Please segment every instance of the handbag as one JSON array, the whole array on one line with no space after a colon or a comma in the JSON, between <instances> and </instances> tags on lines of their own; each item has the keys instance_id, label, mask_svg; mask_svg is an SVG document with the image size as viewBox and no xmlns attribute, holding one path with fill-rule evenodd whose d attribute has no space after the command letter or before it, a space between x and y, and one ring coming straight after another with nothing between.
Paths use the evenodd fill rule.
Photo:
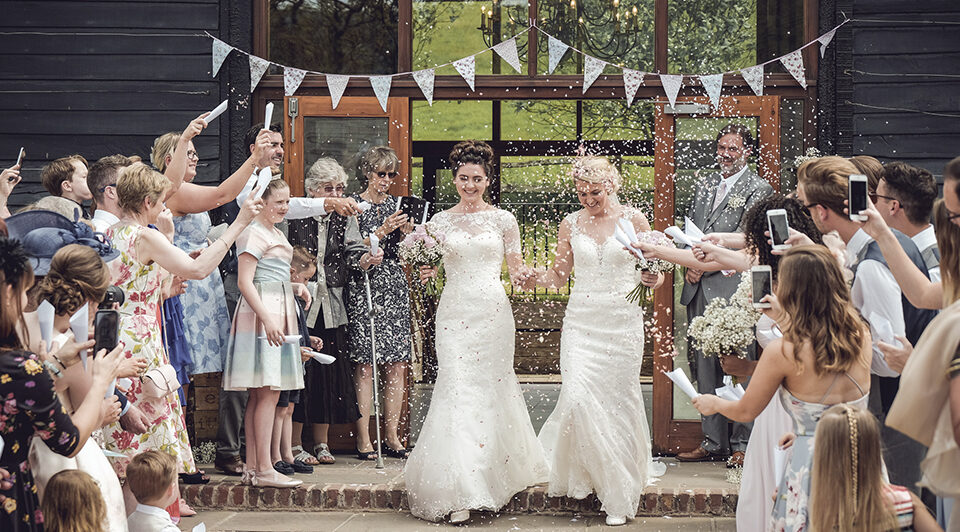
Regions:
<instances>
[{"instance_id":1,"label":"handbag","mask_svg":"<svg viewBox=\"0 0 960 532\"><path fill-rule=\"evenodd\" d=\"M148 371L140 378L142 393L149 398L159 399L177 391L181 386L177 378L175 369L169 364L165 364Z\"/></svg>"}]
</instances>

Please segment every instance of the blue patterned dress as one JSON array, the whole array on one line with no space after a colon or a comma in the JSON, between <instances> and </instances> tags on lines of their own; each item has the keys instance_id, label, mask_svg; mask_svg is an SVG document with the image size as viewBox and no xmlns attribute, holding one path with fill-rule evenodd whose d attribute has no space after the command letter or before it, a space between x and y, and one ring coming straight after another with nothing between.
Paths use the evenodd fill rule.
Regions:
<instances>
[{"instance_id":1,"label":"blue patterned dress","mask_svg":"<svg viewBox=\"0 0 960 532\"><path fill-rule=\"evenodd\" d=\"M223 283L218 269L214 269L207 277L201 280L188 281L185 293L180 296L184 313L185 336L190 348L193 361L190 374L221 372L230 332L230 319L226 305ZM208 247L207 236L212 224L207 212L174 217L175 233L174 244L187 253Z\"/></svg>"}]
</instances>

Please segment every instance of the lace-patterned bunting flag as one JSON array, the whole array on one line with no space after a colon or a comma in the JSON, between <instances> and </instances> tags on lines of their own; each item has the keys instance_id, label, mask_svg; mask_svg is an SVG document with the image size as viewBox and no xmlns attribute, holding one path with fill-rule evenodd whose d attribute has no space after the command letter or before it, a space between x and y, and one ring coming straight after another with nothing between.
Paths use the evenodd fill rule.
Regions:
<instances>
[{"instance_id":1,"label":"lace-patterned bunting flag","mask_svg":"<svg viewBox=\"0 0 960 532\"><path fill-rule=\"evenodd\" d=\"M714 74L712 75L704 75L698 76L700 81L704 88L710 100L713 107L718 108L721 94L723 74Z\"/></svg>"},{"instance_id":2,"label":"lace-patterned bunting flag","mask_svg":"<svg viewBox=\"0 0 960 532\"><path fill-rule=\"evenodd\" d=\"M552 74L569 48L569 46L561 41L552 37L548 37L548 55L549 59L548 64L548 74Z\"/></svg>"},{"instance_id":3,"label":"lace-patterned bunting flag","mask_svg":"<svg viewBox=\"0 0 960 532\"><path fill-rule=\"evenodd\" d=\"M740 70L741 75L757 96L763 96L764 80L764 69L763 65L757 65L755 66Z\"/></svg>"},{"instance_id":4,"label":"lace-patterned bunting flag","mask_svg":"<svg viewBox=\"0 0 960 532\"><path fill-rule=\"evenodd\" d=\"M250 92L253 92L259 83L259 82L271 63L267 60L251 55L249 56L250 76Z\"/></svg>"},{"instance_id":5,"label":"lace-patterned bunting flag","mask_svg":"<svg viewBox=\"0 0 960 532\"><path fill-rule=\"evenodd\" d=\"M645 74L644 72L623 68L623 79L626 98L628 107L631 106L639 87L643 82Z\"/></svg>"},{"instance_id":6,"label":"lace-patterned bunting flag","mask_svg":"<svg viewBox=\"0 0 960 532\"><path fill-rule=\"evenodd\" d=\"M591 85L592 85L602 72L606 64L606 62L585 54L583 91L584 95Z\"/></svg>"},{"instance_id":7,"label":"lace-patterned bunting flag","mask_svg":"<svg viewBox=\"0 0 960 532\"><path fill-rule=\"evenodd\" d=\"M434 93L435 69L424 69L426 70L415 71L412 75L421 90L429 105L432 106L432 102Z\"/></svg>"},{"instance_id":8,"label":"lace-patterned bunting flag","mask_svg":"<svg viewBox=\"0 0 960 532\"><path fill-rule=\"evenodd\" d=\"M224 61L233 49L233 47L217 38L213 38L212 49L212 77L216 77Z\"/></svg>"},{"instance_id":9,"label":"lace-patterned bunting flag","mask_svg":"<svg viewBox=\"0 0 960 532\"><path fill-rule=\"evenodd\" d=\"M783 65L799 84L805 89L807 85L805 77L805 72L801 50L796 50L780 58L780 61Z\"/></svg>"},{"instance_id":10,"label":"lace-patterned bunting flag","mask_svg":"<svg viewBox=\"0 0 960 532\"><path fill-rule=\"evenodd\" d=\"M476 63L475 56L470 56L454 62L453 65L467 83L472 92L475 90L475 79Z\"/></svg>"},{"instance_id":11,"label":"lace-patterned bunting flag","mask_svg":"<svg viewBox=\"0 0 960 532\"><path fill-rule=\"evenodd\" d=\"M519 57L515 38L512 38L493 46L493 50L506 62L519 73L521 73L521 65Z\"/></svg>"},{"instance_id":12,"label":"lace-patterned bunting flag","mask_svg":"<svg viewBox=\"0 0 960 532\"><path fill-rule=\"evenodd\" d=\"M290 67L284 67L284 72L283 76L284 80L284 90L285 96L292 96L300 86L306 74L306 71Z\"/></svg>"},{"instance_id":13,"label":"lace-patterned bunting flag","mask_svg":"<svg viewBox=\"0 0 960 532\"><path fill-rule=\"evenodd\" d=\"M370 76L369 79L372 87L384 112L387 112L387 104L392 81L392 76L388 75L384 75L380 76Z\"/></svg>"},{"instance_id":14,"label":"lace-patterned bunting flag","mask_svg":"<svg viewBox=\"0 0 960 532\"><path fill-rule=\"evenodd\" d=\"M834 29L821 36L817 39L820 44L820 53L822 59L828 46L831 42L835 35L837 29Z\"/></svg>"},{"instance_id":15,"label":"lace-patterned bunting flag","mask_svg":"<svg viewBox=\"0 0 960 532\"><path fill-rule=\"evenodd\" d=\"M671 107L675 107L676 99L682 86L683 79L683 75L678 75L660 74L660 79L663 87Z\"/></svg>"},{"instance_id":16,"label":"lace-patterned bunting flag","mask_svg":"<svg viewBox=\"0 0 960 532\"><path fill-rule=\"evenodd\" d=\"M351 76L345 75L326 74L325 77L332 101L332 108L336 109L349 82Z\"/></svg>"}]
</instances>

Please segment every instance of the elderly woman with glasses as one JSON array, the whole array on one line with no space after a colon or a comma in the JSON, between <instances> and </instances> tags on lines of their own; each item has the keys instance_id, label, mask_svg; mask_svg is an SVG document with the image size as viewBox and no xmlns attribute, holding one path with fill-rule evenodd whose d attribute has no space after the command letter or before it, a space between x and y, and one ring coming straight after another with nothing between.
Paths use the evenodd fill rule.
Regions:
<instances>
[{"instance_id":1,"label":"elderly woman with glasses","mask_svg":"<svg viewBox=\"0 0 960 532\"><path fill-rule=\"evenodd\" d=\"M376 330L378 364L382 364L385 369L385 400L386 438L383 452L388 456L405 459L408 453L399 436L398 429L403 397L406 368L411 356L411 333L410 304L407 281L397 251L399 243L412 228L405 215L398 211L398 198L388 193L400 169L400 161L394 150L385 146L370 148L362 157L360 165L367 188L354 198L359 202L365 202L372 207L358 215L360 231L369 245L369 235L376 235L384 252L383 264L369 271L370 288L374 306L378 311L373 318ZM348 309L350 317L349 329L351 345L351 357L355 364L354 378L361 417L357 422L358 440L361 449L370 448L369 418L372 395L372 345L364 282L358 279L349 286Z\"/></svg>"}]
</instances>

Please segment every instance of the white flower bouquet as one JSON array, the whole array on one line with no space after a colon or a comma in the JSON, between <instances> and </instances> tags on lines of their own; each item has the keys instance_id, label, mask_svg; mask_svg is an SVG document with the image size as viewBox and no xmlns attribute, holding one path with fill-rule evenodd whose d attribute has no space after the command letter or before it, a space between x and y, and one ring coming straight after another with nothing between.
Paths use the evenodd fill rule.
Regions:
<instances>
[{"instance_id":1,"label":"white flower bouquet","mask_svg":"<svg viewBox=\"0 0 960 532\"><path fill-rule=\"evenodd\" d=\"M755 340L754 327L760 315L759 311L753 308L750 296L750 272L744 272L738 289L729 300L722 298L715 298L708 303L703 315L696 317L691 321L688 333L702 352L709 356L734 355L745 358L744 350Z\"/></svg>"},{"instance_id":2,"label":"white flower bouquet","mask_svg":"<svg viewBox=\"0 0 960 532\"><path fill-rule=\"evenodd\" d=\"M671 272L674 267L673 263L660 259L646 259L638 262L636 266L637 270L647 271L655 274ZM673 241L663 233L659 231L650 231L637 234L637 242L659 246L673 246ZM649 297L651 289L641 282L625 297L628 301L636 303L641 306Z\"/></svg>"},{"instance_id":3,"label":"white flower bouquet","mask_svg":"<svg viewBox=\"0 0 960 532\"><path fill-rule=\"evenodd\" d=\"M398 247L398 253L402 261L413 268L415 277L418 273L420 266L441 267L443 255L446 251L445 236L442 232L427 229L425 225L417 225L414 230L403 239ZM425 289L427 294L436 296L439 292L435 276L427 283Z\"/></svg>"}]
</instances>

